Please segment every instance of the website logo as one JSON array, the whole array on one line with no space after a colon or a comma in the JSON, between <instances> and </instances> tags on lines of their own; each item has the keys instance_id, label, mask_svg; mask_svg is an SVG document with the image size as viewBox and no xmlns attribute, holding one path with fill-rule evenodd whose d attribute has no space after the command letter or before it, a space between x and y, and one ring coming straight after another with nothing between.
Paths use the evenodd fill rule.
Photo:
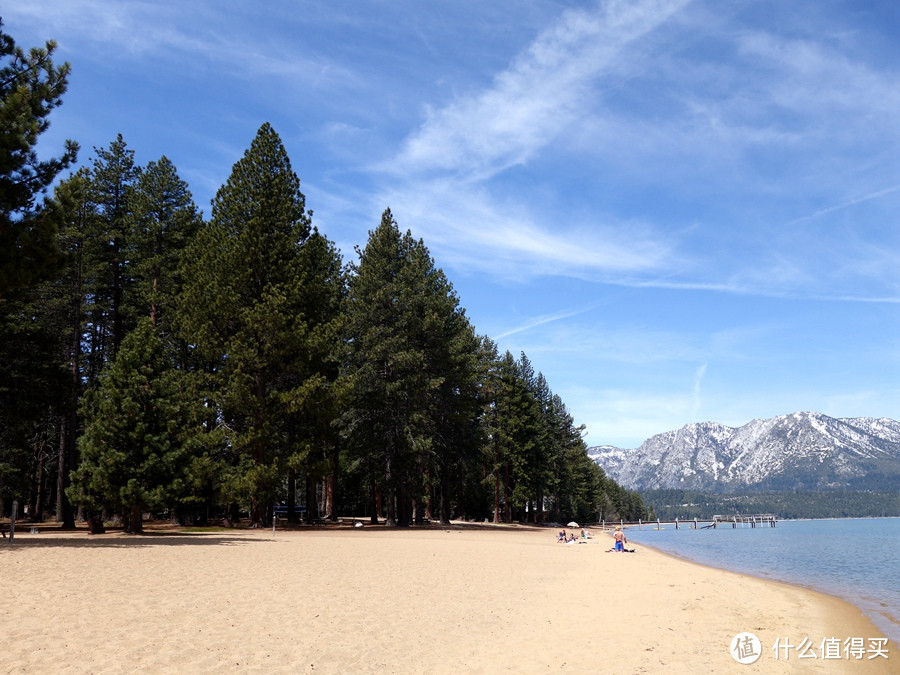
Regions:
<instances>
[{"instance_id":1,"label":"website logo","mask_svg":"<svg viewBox=\"0 0 900 675\"><path fill-rule=\"evenodd\" d=\"M736 661L741 664L748 665L756 662L760 657L762 653L762 647L761 642L753 633L744 632L734 636L730 645L730 650L731 654Z\"/></svg>"}]
</instances>

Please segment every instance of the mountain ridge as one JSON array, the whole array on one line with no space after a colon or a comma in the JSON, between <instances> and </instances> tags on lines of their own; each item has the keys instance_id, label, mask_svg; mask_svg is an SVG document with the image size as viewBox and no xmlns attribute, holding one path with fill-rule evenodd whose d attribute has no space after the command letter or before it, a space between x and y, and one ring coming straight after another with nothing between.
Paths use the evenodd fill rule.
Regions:
<instances>
[{"instance_id":1,"label":"mountain ridge","mask_svg":"<svg viewBox=\"0 0 900 675\"><path fill-rule=\"evenodd\" d=\"M740 427L731 427L715 422L692 423L675 430L655 435L633 450L609 446L595 446L588 449L589 455L613 479L627 489L638 490L677 488L720 493L766 490L835 490L900 489L900 422L889 418L835 418L816 412L798 412L767 419L755 419Z\"/></svg>"}]
</instances>

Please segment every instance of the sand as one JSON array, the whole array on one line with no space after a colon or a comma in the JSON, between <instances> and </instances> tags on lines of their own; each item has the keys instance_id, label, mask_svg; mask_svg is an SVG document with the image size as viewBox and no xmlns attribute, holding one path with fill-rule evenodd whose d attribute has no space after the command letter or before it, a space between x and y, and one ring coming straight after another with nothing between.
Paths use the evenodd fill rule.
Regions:
<instances>
[{"instance_id":1,"label":"sand","mask_svg":"<svg viewBox=\"0 0 900 675\"><path fill-rule=\"evenodd\" d=\"M888 659L824 659L818 648L823 638L873 638L883 636L853 605L808 590L700 566L636 545L636 554L607 553L612 540L604 533L585 545L556 544L554 530L519 526L388 529L382 527L340 528L330 526L296 531L162 532L141 536L17 532L14 545L0 539L0 673L549 673L608 673L754 672L900 673L900 650L888 642ZM762 657L750 667L736 663L729 651L733 636L752 631L762 641ZM806 637L814 643L818 659L775 658L772 647L777 637L797 645Z\"/></svg>"}]
</instances>

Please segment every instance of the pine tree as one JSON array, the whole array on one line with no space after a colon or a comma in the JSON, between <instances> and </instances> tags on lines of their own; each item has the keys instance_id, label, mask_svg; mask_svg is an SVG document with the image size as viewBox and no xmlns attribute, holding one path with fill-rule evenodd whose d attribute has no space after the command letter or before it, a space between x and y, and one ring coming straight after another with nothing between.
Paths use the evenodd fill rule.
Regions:
<instances>
[{"instance_id":1,"label":"pine tree","mask_svg":"<svg viewBox=\"0 0 900 675\"><path fill-rule=\"evenodd\" d=\"M66 373L66 384L59 389L65 398L56 412L58 440L56 483L56 518L64 529L75 529L75 514L65 491L70 483L69 475L75 464L76 456L76 439L79 431L78 408L80 398L84 390L94 384L85 368L85 347L91 344L91 335L85 331L85 311L86 279L91 279L97 246L91 246L91 232L98 229L91 224L97 214L89 196L89 171L82 168L56 186L52 208L59 224L57 242L63 261L59 276L47 284L45 290L45 320L50 323L58 341L58 351L54 362L61 364Z\"/></svg>"},{"instance_id":2,"label":"pine tree","mask_svg":"<svg viewBox=\"0 0 900 675\"><path fill-rule=\"evenodd\" d=\"M295 492L297 475L305 476L307 519L311 521L318 518L316 492L317 485L322 482L324 494L324 515L332 519L337 519L336 507L340 449L339 434L335 424L343 399L343 390L340 378L340 340L342 329L342 305L346 292L346 281L340 253L326 237L314 229L301 248L297 268L301 274L301 313L305 320L305 345L289 368L283 371L278 386L284 393L288 439L288 518L297 518L292 510L296 500Z\"/></svg>"},{"instance_id":3,"label":"pine tree","mask_svg":"<svg viewBox=\"0 0 900 675\"><path fill-rule=\"evenodd\" d=\"M44 48L33 48L27 52L16 46L13 38L0 30L0 126L3 130L0 140L0 302L19 289L27 288L39 279L47 276L57 262L54 222L45 216L36 200L52 183L57 175L76 158L78 144L67 140L64 154L56 159L39 160L35 148L39 137L49 126L48 114L59 105L66 90L70 69L68 62L56 67L51 59L57 45L49 40Z\"/></svg>"},{"instance_id":4,"label":"pine tree","mask_svg":"<svg viewBox=\"0 0 900 675\"><path fill-rule=\"evenodd\" d=\"M102 509L121 515L127 532L142 532L142 514L146 511L171 506L185 493L189 479L186 469L190 455L186 431L190 417L179 386L179 378L153 325L147 317L125 339L114 361L102 376L98 388L88 393L83 404L87 426L79 441L81 463L73 475L73 485L67 490L70 499L95 511Z\"/></svg>"},{"instance_id":5,"label":"pine tree","mask_svg":"<svg viewBox=\"0 0 900 675\"><path fill-rule=\"evenodd\" d=\"M500 466L496 476L503 488L504 518L507 522L523 518L525 506L533 495L532 489L536 468L534 457L539 448L537 442L540 420L540 411L526 376L532 374L530 364L517 361L508 350L498 362L494 390L493 418L492 427L495 460ZM500 518L495 513L495 520Z\"/></svg>"},{"instance_id":6,"label":"pine tree","mask_svg":"<svg viewBox=\"0 0 900 675\"><path fill-rule=\"evenodd\" d=\"M90 312L98 342L104 346L96 355L102 363L115 355L125 335L134 325L137 313L126 306L126 295L132 276L127 254L133 195L136 182L141 174L141 168L134 163L134 151L128 148L121 134L106 148L94 148L97 157L93 160L89 182L90 198L96 210L96 224L100 230L95 241L101 244L100 255L103 265L97 269L98 275L89 294L93 305Z\"/></svg>"},{"instance_id":7,"label":"pine tree","mask_svg":"<svg viewBox=\"0 0 900 675\"><path fill-rule=\"evenodd\" d=\"M178 269L181 254L202 226L201 216L192 199L187 183L180 179L173 163L164 156L158 161L149 163L139 175L132 191L127 211L127 224L126 251L128 259L132 261L129 275L133 280L127 305L136 317L149 316L155 325L165 326L166 333L172 333L168 327L173 320L169 315L174 309L175 299L181 288L181 280Z\"/></svg>"},{"instance_id":8,"label":"pine tree","mask_svg":"<svg viewBox=\"0 0 900 675\"><path fill-rule=\"evenodd\" d=\"M452 288L441 270L437 269L422 240L415 240L409 231L402 235L389 209L383 213L380 225L372 231L357 264L352 265L346 313L346 339L350 398L344 416L344 425L369 473L373 493L380 491L384 495L387 525L410 525L415 503L418 518L422 518L435 481L440 487L442 519L449 516L449 473L466 433L470 431L476 413L474 383L476 341Z\"/></svg>"},{"instance_id":9,"label":"pine tree","mask_svg":"<svg viewBox=\"0 0 900 675\"><path fill-rule=\"evenodd\" d=\"M42 426L64 391L55 362L55 335L42 319L46 313L42 307L43 293L37 287L40 281L53 278L61 260L56 245L56 221L38 200L60 172L77 157L77 144L68 140L62 157L40 161L35 150L40 135L48 128L50 112L59 104L68 84L69 64L54 65L52 58L56 45L51 40L42 48L33 48L26 53L4 32L0 21L0 158L0 512L4 511L4 497L12 497L24 502L34 438L43 437Z\"/></svg>"},{"instance_id":10,"label":"pine tree","mask_svg":"<svg viewBox=\"0 0 900 675\"><path fill-rule=\"evenodd\" d=\"M59 411L59 465L57 479L57 517L66 529L74 529L76 522L66 494L69 473L77 463L76 439L84 425L78 414L80 397L93 387L111 360L124 331L135 324L135 312L128 322L124 321L123 303L126 283L131 276L122 247L126 234L131 185L140 171L134 165L133 152L128 149L120 134L107 150L95 149L98 155L90 167L80 169L57 186L51 212L59 224L57 243L63 262L59 275L50 288L59 316L57 320L60 344L59 357L69 374L68 401Z\"/></svg>"},{"instance_id":11,"label":"pine tree","mask_svg":"<svg viewBox=\"0 0 900 675\"><path fill-rule=\"evenodd\" d=\"M291 407L296 410L296 387L302 387L309 373L301 372L312 332L301 252L311 233L310 218L300 186L279 136L265 123L214 199L210 224L198 233L182 260L179 270L184 279L184 290L179 299L179 323L183 339L196 346L198 355L209 364L209 395L227 432L227 446L236 454L236 491L250 499L252 524L261 525L267 520L266 505L272 502L285 462L301 441L291 429Z\"/></svg>"}]
</instances>

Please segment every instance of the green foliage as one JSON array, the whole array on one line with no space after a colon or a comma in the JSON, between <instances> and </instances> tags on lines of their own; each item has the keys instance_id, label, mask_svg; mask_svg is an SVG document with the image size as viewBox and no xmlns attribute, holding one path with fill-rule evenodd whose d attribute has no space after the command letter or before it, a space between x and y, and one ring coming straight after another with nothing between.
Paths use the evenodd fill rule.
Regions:
<instances>
[{"instance_id":1,"label":"green foliage","mask_svg":"<svg viewBox=\"0 0 900 675\"><path fill-rule=\"evenodd\" d=\"M178 268L182 253L203 224L186 183L179 178L175 167L168 158L162 157L159 161L150 163L141 171L132 191L127 212L126 229L128 233L125 249L127 259L133 261L129 275L132 280L128 305L135 317L150 316L152 321L169 333L177 295L181 289L182 283Z\"/></svg>"},{"instance_id":2,"label":"green foliage","mask_svg":"<svg viewBox=\"0 0 900 675\"><path fill-rule=\"evenodd\" d=\"M55 430L54 408L65 398L66 387L57 358L59 332L53 322L54 312L45 305L46 290L37 287L56 273L62 260L56 245L57 222L52 212L37 201L56 177L76 157L77 145L69 140L61 157L40 161L35 149L41 134L48 128L50 112L62 101L69 73L68 63L57 67L53 62L54 42L27 52L16 46L14 40L0 29L0 160L0 508L5 497L19 498L32 488L32 459L41 456Z\"/></svg>"},{"instance_id":3,"label":"green foliage","mask_svg":"<svg viewBox=\"0 0 900 675\"><path fill-rule=\"evenodd\" d=\"M102 326L108 338L104 346L107 358L114 357L126 333L133 327L138 313L128 306L126 296L133 281L131 271L133 263L127 256L134 195L136 184L142 169L134 164L134 152L128 148L121 134L107 148L94 148L95 156L88 183L89 197L94 208L95 243L100 244L95 250L97 265L94 292L86 296L92 303L91 313L95 324Z\"/></svg>"},{"instance_id":4,"label":"green foliage","mask_svg":"<svg viewBox=\"0 0 900 675\"><path fill-rule=\"evenodd\" d=\"M345 311L345 360L349 395L342 422L348 439L369 474L371 481L385 491L388 524L409 525L413 500L423 504L431 493L428 477L440 476L445 489L447 474L460 447L455 443L467 435L472 417L476 414L474 384L474 334L444 273L435 267L426 247L408 232L402 235L389 209L384 212L380 225L370 233L366 248L359 252L359 264L352 265Z\"/></svg>"},{"instance_id":5,"label":"green foliage","mask_svg":"<svg viewBox=\"0 0 900 675\"><path fill-rule=\"evenodd\" d=\"M12 38L0 30L0 126L3 130L0 140L0 301L9 298L11 293L29 286L48 275L57 261L54 243L55 225L52 220L45 217L36 201L60 172L76 158L77 144L68 140L64 154L59 158L40 161L35 150L40 135L49 127L48 115L59 104L66 89L70 69L67 63L55 67L52 57L56 44L49 40L44 48L33 48L27 52L16 46Z\"/></svg>"},{"instance_id":6,"label":"green foliage","mask_svg":"<svg viewBox=\"0 0 900 675\"><path fill-rule=\"evenodd\" d=\"M589 458L582 434L584 428L576 425L560 397L552 393L549 384L541 373L535 373L525 353L517 361L508 351L500 358L492 341L483 337L480 349L480 400L483 407L482 425L485 439L482 448L485 478L481 483L484 488L492 491L493 515L494 522L520 520L566 522L573 519L586 522L617 518L638 519L644 511L640 497L623 489L605 476L601 468Z\"/></svg>"},{"instance_id":7,"label":"green foliage","mask_svg":"<svg viewBox=\"0 0 900 675\"><path fill-rule=\"evenodd\" d=\"M45 324L46 316L36 296L29 301L5 302L5 312L0 312L0 343L3 347L3 357L0 361L0 498L20 495L28 489L30 462L42 437L52 433L55 428L52 411L63 403L68 392L65 374L57 359L57 336Z\"/></svg>"},{"instance_id":8,"label":"green foliage","mask_svg":"<svg viewBox=\"0 0 900 675\"><path fill-rule=\"evenodd\" d=\"M98 388L90 392L83 402L85 418L89 420L79 443L82 462L73 475L73 484L69 491L69 499L95 510L104 509L121 514L129 531L140 532L142 512L170 505L187 493L190 479L186 469L190 451L188 430L190 416L180 388L178 372L173 369L163 345L149 319L143 319L125 340L115 360L101 378Z\"/></svg>"},{"instance_id":9,"label":"green foliage","mask_svg":"<svg viewBox=\"0 0 900 675\"><path fill-rule=\"evenodd\" d=\"M184 282L177 318L182 338L193 346L199 360L206 363L208 397L227 433L227 444L244 467L236 494L249 494L254 524L264 523L264 505L275 496L278 479L288 460L310 444L311 426L324 435L323 424L311 424L308 415L317 403L325 403L328 381L335 379L338 367L330 365L330 341L334 338L343 282L337 253L327 240L311 230L305 199L280 139L271 127L265 123L216 196L210 224L198 232L178 267Z\"/></svg>"}]
</instances>

